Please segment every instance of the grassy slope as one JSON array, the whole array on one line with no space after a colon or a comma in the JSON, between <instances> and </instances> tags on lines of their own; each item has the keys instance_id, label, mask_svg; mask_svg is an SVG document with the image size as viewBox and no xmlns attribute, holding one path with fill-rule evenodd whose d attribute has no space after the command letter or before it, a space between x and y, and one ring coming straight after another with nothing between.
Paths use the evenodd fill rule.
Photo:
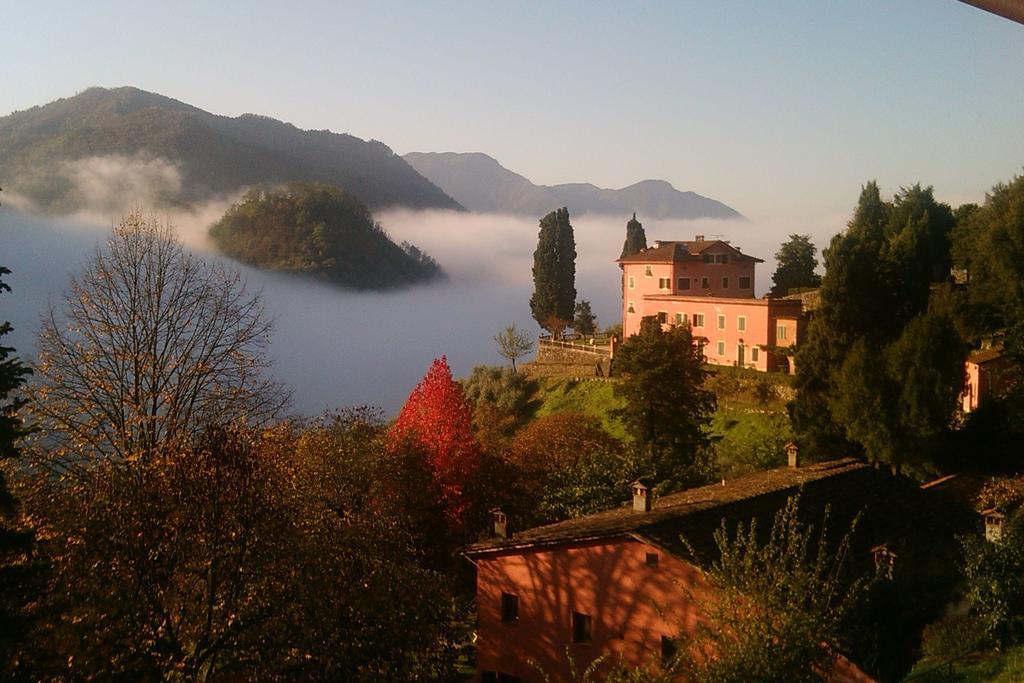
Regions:
<instances>
[{"instance_id":1,"label":"grassy slope","mask_svg":"<svg viewBox=\"0 0 1024 683\"><path fill-rule=\"evenodd\" d=\"M789 386L789 377L725 369L716 371L709 381L718 398L718 409L712 418L712 432L717 441L717 454L723 474L730 477L784 463L781 448L790 437L789 425L784 398L777 390L767 402L759 401L756 394L756 384L766 379L776 385ZM610 413L622 403L614 394L615 381L585 380L580 381L548 378L539 378L539 389L534 399L538 405L536 417L562 412L574 411L598 417L607 431L618 438L626 440L624 427Z\"/></svg>"}]
</instances>

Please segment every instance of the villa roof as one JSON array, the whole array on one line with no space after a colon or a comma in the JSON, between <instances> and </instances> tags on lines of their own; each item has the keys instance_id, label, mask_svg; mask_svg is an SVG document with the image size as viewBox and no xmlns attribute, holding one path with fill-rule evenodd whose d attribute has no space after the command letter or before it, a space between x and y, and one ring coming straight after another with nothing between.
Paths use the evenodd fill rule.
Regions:
<instances>
[{"instance_id":1,"label":"villa roof","mask_svg":"<svg viewBox=\"0 0 1024 683\"><path fill-rule=\"evenodd\" d=\"M639 252L620 258L618 263L670 263L692 261L699 261L703 252L715 247L723 247L731 252L734 258L744 261L750 261L762 263L762 259L744 254L727 242L720 240L695 240L693 241L656 241L653 246Z\"/></svg>"},{"instance_id":2,"label":"villa roof","mask_svg":"<svg viewBox=\"0 0 1024 683\"><path fill-rule=\"evenodd\" d=\"M790 496L801 491L800 513L809 523L820 524L826 508L830 508L834 529L840 529L861 511L867 511L860 524L872 546L880 542L895 543L898 539L927 530L944 519L921 503L922 492L915 483L877 470L855 459L849 458L792 468L785 467L756 473L733 480L654 498L650 512L636 511L629 505L578 518L525 530L508 538L491 539L469 546L464 552L469 556L508 553L567 544L632 537L651 543L685 559L700 559L711 555L715 550L714 533L724 521L731 523L759 519L761 528L770 527L772 518Z\"/></svg>"}]
</instances>

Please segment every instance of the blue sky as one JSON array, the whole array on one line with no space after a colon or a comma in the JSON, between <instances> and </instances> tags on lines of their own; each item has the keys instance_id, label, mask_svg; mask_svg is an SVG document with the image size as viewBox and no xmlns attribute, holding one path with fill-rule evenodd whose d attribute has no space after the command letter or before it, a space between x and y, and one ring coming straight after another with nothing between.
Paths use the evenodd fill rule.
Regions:
<instances>
[{"instance_id":1,"label":"blue sky","mask_svg":"<svg viewBox=\"0 0 1024 683\"><path fill-rule=\"evenodd\" d=\"M618 188L645 178L660 178L726 202L756 220L790 223L796 228L844 221L864 181L876 177L887 192L917 181L934 185L939 196L954 203L981 199L990 185L1024 171L1024 27L953 0L867 0L860 2L678 2L661 3L545 2L532 3L464 2L287 3L281 2L96 2L3 3L0 7L0 115L73 94L91 85L135 85L223 114L262 113L308 128L324 128L382 140L396 151L483 151L538 183L585 181Z\"/></svg>"}]
</instances>

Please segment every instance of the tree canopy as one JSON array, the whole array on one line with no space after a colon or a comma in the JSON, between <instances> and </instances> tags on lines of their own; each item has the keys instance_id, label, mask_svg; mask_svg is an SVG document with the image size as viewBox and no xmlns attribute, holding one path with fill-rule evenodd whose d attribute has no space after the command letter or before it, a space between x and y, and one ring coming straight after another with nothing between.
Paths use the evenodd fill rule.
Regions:
<instances>
[{"instance_id":1,"label":"tree canopy","mask_svg":"<svg viewBox=\"0 0 1024 683\"><path fill-rule=\"evenodd\" d=\"M562 328L573 320L576 299L575 278L575 266L576 252L574 236L567 208L562 208L550 213L541 220L533 268L534 292L530 299L531 313L540 326L554 332L553 320L562 321Z\"/></svg>"},{"instance_id":2,"label":"tree canopy","mask_svg":"<svg viewBox=\"0 0 1024 683\"><path fill-rule=\"evenodd\" d=\"M889 464L895 468L927 469L941 435L949 429L962 383L966 347L942 298L950 266L949 239L955 221L950 207L935 200L931 189L917 185L903 189L890 201L884 201L875 182L865 185L847 230L835 236L825 254L825 272L820 291L821 303L796 354L798 396L791 409L795 427L804 446L819 457L849 453L851 446L862 449L870 460Z\"/></svg>"},{"instance_id":3,"label":"tree canopy","mask_svg":"<svg viewBox=\"0 0 1024 683\"><path fill-rule=\"evenodd\" d=\"M777 262L777 268L772 277L773 285L771 292L771 296L784 296L792 289L798 288L815 287L820 286L821 278L814 272L818 264L815 254L817 250L808 235L792 234L787 242L783 243L775 255Z\"/></svg>"},{"instance_id":4,"label":"tree canopy","mask_svg":"<svg viewBox=\"0 0 1024 683\"><path fill-rule=\"evenodd\" d=\"M311 275L357 289L394 289L443 276L440 266L429 256L411 244L396 245L358 199L338 188L318 183L294 183L284 188L275 190L251 190L210 229L210 237L223 253L243 263L266 269Z\"/></svg>"},{"instance_id":5,"label":"tree canopy","mask_svg":"<svg viewBox=\"0 0 1024 683\"><path fill-rule=\"evenodd\" d=\"M689 325L674 326L665 331L655 317L645 317L641 322L639 333L628 338L616 352L613 369L622 377L614 392L625 400L625 406L617 411L637 446L647 451L656 470L653 474L661 481L678 485L699 482L706 474L702 469L702 452L709 442L708 425L716 404L715 395L703 386L707 372L703 367L703 352L693 338Z\"/></svg>"},{"instance_id":6,"label":"tree canopy","mask_svg":"<svg viewBox=\"0 0 1024 683\"><path fill-rule=\"evenodd\" d=\"M469 490L480 463L480 448L473 434L471 410L460 385L453 380L446 358L442 356L433 362L427 373L408 398L391 430L392 443L396 446L410 444L422 450L437 483L441 488L450 522L455 530L462 529L463 514L471 503Z\"/></svg>"}]
</instances>

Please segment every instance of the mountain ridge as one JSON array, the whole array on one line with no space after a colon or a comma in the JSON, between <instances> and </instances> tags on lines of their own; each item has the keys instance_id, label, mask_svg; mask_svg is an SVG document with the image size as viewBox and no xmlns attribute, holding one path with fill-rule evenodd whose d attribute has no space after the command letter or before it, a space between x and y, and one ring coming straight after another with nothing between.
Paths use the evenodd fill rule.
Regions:
<instances>
[{"instance_id":1,"label":"mountain ridge","mask_svg":"<svg viewBox=\"0 0 1024 683\"><path fill-rule=\"evenodd\" d=\"M180 183L164 187L159 202L169 204L198 202L235 192L244 187L276 185L296 181L321 182L337 185L373 208L391 207L463 209L458 203L411 167L382 142L324 130L305 130L268 116L252 113L231 117L215 114L167 96L128 86L110 89L97 87L0 118L0 176L7 187L33 201L44 213L79 209L88 202L67 172L67 164L95 158L132 158L167 161L180 173Z\"/></svg>"},{"instance_id":2,"label":"mountain ridge","mask_svg":"<svg viewBox=\"0 0 1024 683\"><path fill-rule=\"evenodd\" d=\"M574 213L591 213L621 215L635 211L654 219L683 219L712 218L746 220L742 214L722 202L688 191L677 190L667 180L647 179L619 189L602 188L590 183L567 183L555 185L536 185L527 178L502 166L497 160L482 152L412 152L402 156L410 165L470 211L493 212L532 215L543 215L554 208L566 206Z\"/></svg>"}]
</instances>

